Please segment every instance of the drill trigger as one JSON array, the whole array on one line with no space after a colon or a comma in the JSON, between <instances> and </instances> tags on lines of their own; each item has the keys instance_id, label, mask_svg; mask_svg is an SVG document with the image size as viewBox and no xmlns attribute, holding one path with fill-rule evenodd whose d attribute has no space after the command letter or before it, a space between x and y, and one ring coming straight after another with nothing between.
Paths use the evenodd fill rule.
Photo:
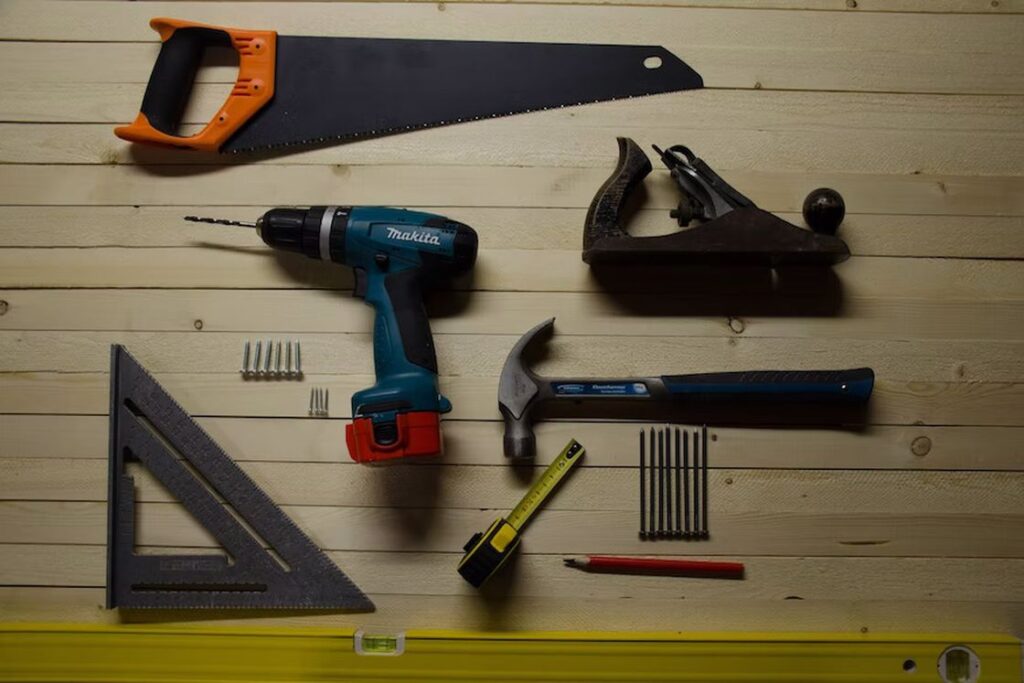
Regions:
<instances>
[{"instance_id":1,"label":"drill trigger","mask_svg":"<svg viewBox=\"0 0 1024 683\"><path fill-rule=\"evenodd\" d=\"M366 299L368 282L366 271L363 267L353 267L354 279L353 297L364 299Z\"/></svg>"}]
</instances>

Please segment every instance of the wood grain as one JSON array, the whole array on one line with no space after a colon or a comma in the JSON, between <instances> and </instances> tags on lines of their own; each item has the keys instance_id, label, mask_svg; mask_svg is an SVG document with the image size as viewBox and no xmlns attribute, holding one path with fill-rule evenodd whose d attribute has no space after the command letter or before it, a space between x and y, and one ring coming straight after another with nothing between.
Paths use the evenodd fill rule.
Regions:
<instances>
[{"instance_id":1,"label":"wood grain","mask_svg":"<svg viewBox=\"0 0 1024 683\"><path fill-rule=\"evenodd\" d=\"M259 29L268 25L285 34L349 35L497 40L518 40L527 28L532 41L630 43L639 35L649 44L661 44L683 57L713 86L901 92L1023 93L1024 81L1013 65L1021 53L1019 16L873 14L691 8L480 4L439 6L432 4L349 3L333 7L315 3L263 8ZM169 4L151 3L138 7L115 5L117 13L92 12L84 16L69 2L66 11L54 12L44 20L17 3L7 10L0 37L35 39L58 33L61 40L156 40L147 23L150 17L188 13L192 20L231 25L237 22L239 6L223 3ZM143 68L137 79L145 80L155 47L115 44L104 48L119 59L102 62L105 68L91 71L91 81L103 81L120 68ZM820 50L807 36L829 35L831 50ZM736 49L735 37L758 35L758 42ZM50 53L58 64L66 62L56 53L77 49L73 44ZM903 46L897 51L876 49L881 46Z\"/></svg>"},{"instance_id":2,"label":"wood grain","mask_svg":"<svg viewBox=\"0 0 1024 683\"><path fill-rule=\"evenodd\" d=\"M877 379L866 421L873 425L918 425L1015 426L1024 407L1024 383L1006 383L917 381L897 382ZM373 384L373 375L305 375L306 384L294 382L268 383L258 392L240 382L236 373L230 375L176 373L155 375L162 385L194 414L208 416L280 417L305 417L307 412L310 386L325 388L330 392L331 417L344 417L349 412L350 394ZM106 373L0 372L0 413L21 414L45 414L60 413L105 414L109 407L109 377ZM455 403L450 419L493 420L499 417L496 405L497 378L469 377L449 377L442 375L440 381L441 391ZM792 412L788 425L806 425L815 422L804 408ZM756 420L756 415L736 415L746 423ZM685 413L676 419L687 421Z\"/></svg>"},{"instance_id":3,"label":"wood grain","mask_svg":"<svg viewBox=\"0 0 1024 683\"><path fill-rule=\"evenodd\" d=\"M710 437L714 451L712 468L812 469L981 470L1022 471L1024 448L1020 427L931 427L917 425L902 427L879 426L859 432L828 429L778 429L756 430L713 426ZM199 417L196 421L237 461L342 463L348 460L343 451L340 426L336 421L293 418L247 418ZM0 458L60 458L107 459L108 423L103 415L0 415L0 429L6 436L0 443ZM585 433L589 447L585 467L636 467L636 429L626 430L619 425L596 422L551 421L535 425L540 454L556 453L568 439ZM446 449L440 463L447 465L504 465L495 447L503 427L496 421L459 421L445 422ZM977 443L984 443L989 447L978 449Z\"/></svg>"},{"instance_id":4,"label":"wood grain","mask_svg":"<svg viewBox=\"0 0 1024 683\"><path fill-rule=\"evenodd\" d=\"M534 113L433 129L269 158L208 155L130 145L112 136L112 125L127 121L141 101L143 85L84 83L87 68L68 57L84 73L67 76L74 84L41 82L27 91L0 96L0 119L22 123L0 124L0 160L15 163L106 164L323 164L416 164L427 158L437 165L475 165L582 166L612 170L616 155L615 136L630 136L649 149L648 144L685 143L720 170L817 171L910 174L1018 173L1024 146L1024 124L1020 123L1024 97L1012 96L919 95L798 91L703 90ZM208 120L226 97L223 85L198 84L185 114L186 133ZM24 125L54 121L62 125ZM51 42L38 44L52 50Z\"/></svg>"},{"instance_id":5,"label":"wood grain","mask_svg":"<svg viewBox=\"0 0 1024 683\"><path fill-rule=\"evenodd\" d=\"M940 572L934 560L925 558L799 558L727 556L729 560L743 562L750 581L697 581L674 578L574 572L563 566L560 555L522 555L515 564L516 581L510 583L509 597L520 598L556 594L581 600L620 599L674 599L683 594L687 599L808 600L908 600L926 602L941 601L957 593L965 583L975 584L978 600L1023 602L1022 585L1012 577L1024 569L1022 560L986 560L950 558ZM474 590L452 570L461 556L453 553L422 553L331 551L331 558L367 592L375 595L473 595ZM105 550L104 546L14 544L0 565L0 584L11 586L38 586L42 577L53 586L103 588L105 581ZM202 552L201 548L141 548L139 552ZM793 594L794 585L801 586L799 593Z\"/></svg>"},{"instance_id":6,"label":"wood grain","mask_svg":"<svg viewBox=\"0 0 1024 683\"><path fill-rule=\"evenodd\" d=\"M1024 469L1022 455L1024 300L1024 5L1021 0L569 0L565 2L91 2L10 0L0 4L0 429L0 610L3 619L96 622L254 623L230 614L121 615L103 610L109 344L124 343L220 443L373 598L379 609L372 615L266 615L260 624L319 624L373 628L711 630L1024 631ZM164 15L302 34L662 44L701 71L705 90L502 118L270 158L239 159L133 147L113 137L110 127L135 117L158 47L148 19ZM536 425L540 457L534 467L508 468L501 454L496 378L510 346L529 327L554 314L559 322L540 372L592 375L871 365L879 376L870 409L843 428L817 423L811 409L760 429L742 419L711 426L711 541L648 543L637 539L636 422L557 420ZM427 298L442 371L440 387L456 406L444 424L446 454L440 459L379 470L354 465L343 451L350 393L372 383L371 311L351 297L347 270L268 254L251 233L183 223L185 213L251 219L271 205L326 203L409 205L449 215L477 228L482 246L476 272ZM800 226L802 200L812 187L833 186L845 196L848 214L840 233L855 255L826 278L733 271L594 273L579 258L584 211L614 163L616 135L629 135L642 145L686 143L759 205ZM465 540L514 505L539 467L572 436L586 443L588 458L529 528L519 557L480 594L453 571ZM588 552L726 557L746 563L746 579L734 582L587 574L563 568L562 556ZM149 475L133 464L140 497L140 552L216 552L213 541ZM237 372L244 339L302 339L306 376L302 382L243 382ZM638 235L667 233L678 196L666 172L655 171L629 228ZM207 63L186 112L186 133L215 109L235 75L230 67ZM311 386L331 388L331 420L305 416Z\"/></svg>"},{"instance_id":7,"label":"wood grain","mask_svg":"<svg viewBox=\"0 0 1024 683\"><path fill-rule=\"evenodd\" d=\"M1024 603L1017 601L976 602L948 599L935 601L889 600L728 600L711 598L706 600L664 599L629 600L630 610L623 610L621 601L556 597L506 599L498 591L482 596L373 596L378 611L354 618L350 615L305 615L294 613L262 616L259 623L266 626L337 625L393 632L395 615L402 615L402 629L563 630L589 631L607 620L609 613L622 615L616 620L623 630L648 631L669 630L720 631L730 630L843 631L929 631L939 622L952 631L973 632L984 631L1019 632L1024 625ZM104 591L94 588L0 588L0 609L14 621L64 621L98 623L140 623L171 620L180 625L208 623L214 617L219 625L252 626L252 619L228 614L211 615L194 611L155 615L147 612L126 617L103 609Z\"/></svg>"},{"instance_id":8,"label":"wood grain","mask_svg":"<svg viewBox=\"0 0 1024 683\"><path fill-rule=\"evenodd\" d=\"M55 175L48 166L24 164L5 168L0 185L0 205L44 204L67 205L234 205L263 203L268 194L280 197L281 205L310 205L329 197L354 203L435 206L441 196L445 206L576 208L588 207L595 190L607 177L608 169L445 166L224 166L212 172L209 166L169 166L154 174L133 166L67 166ZM847 204L871 207L873 212L921 215L1024 215L1024 180L1019 176L986 176L876 175L841 173L779 173L737 171L728 179L763 208L773 211L799 211L808 190L821 185L841 187ZM678 197L666 173L658 171L648 185L649 207L674 208Z\"/></svg>"}]
</instances>

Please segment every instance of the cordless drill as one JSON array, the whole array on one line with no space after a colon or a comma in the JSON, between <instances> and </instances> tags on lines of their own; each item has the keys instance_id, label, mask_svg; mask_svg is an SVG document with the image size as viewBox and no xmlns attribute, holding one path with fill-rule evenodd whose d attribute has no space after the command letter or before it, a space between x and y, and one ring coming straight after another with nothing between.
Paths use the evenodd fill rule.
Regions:
<instances>
[{"instance_id":1,"label":"cordless drill","mask_svg":"<svg viewBox=\"0 0 1024 683\"><path fill-rule=\"evenodd\" d=\"M474 265L478 244L476 232L468 226L439 215L387 207L314 206L307 208L273 208L254 223L188 216L186 220L255 228L265 243L274 248L301 253L311 258L352 266L355 275L354 294L376 309L373 339L376 384L352 395L352 423L346 427L346 441L350 455L356 462L376 462L409 456L430 455L441 453L440 414L451 411L451 402L438 392L436 355L423 299L425 290L443 279L466 273Z\"/></svg>"}]
</instances>

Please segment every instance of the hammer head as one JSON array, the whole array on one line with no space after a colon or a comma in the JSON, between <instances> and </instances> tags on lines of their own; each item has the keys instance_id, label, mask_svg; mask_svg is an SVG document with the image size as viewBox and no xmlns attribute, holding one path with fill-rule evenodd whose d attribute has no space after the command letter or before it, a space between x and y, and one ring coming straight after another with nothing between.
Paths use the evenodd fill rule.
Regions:
<instances>
[{"instance_id":1,"label":"hammer head","mask_svg":"<svg viewBox=\"0 0 1024 683\"><path fill-rule=\"evenodd\" d=\"M523 357L535 343L545 343L553 334L555 318L550 318L526 332L510 351L501 373L498 391L499 408L504 420L503 450L506 457L514 459L522 459L534 457L536 448L535 439L532 428L533 421L531 413L541 391L540 379L525 365Z\"/></svg>"}]
</instances>

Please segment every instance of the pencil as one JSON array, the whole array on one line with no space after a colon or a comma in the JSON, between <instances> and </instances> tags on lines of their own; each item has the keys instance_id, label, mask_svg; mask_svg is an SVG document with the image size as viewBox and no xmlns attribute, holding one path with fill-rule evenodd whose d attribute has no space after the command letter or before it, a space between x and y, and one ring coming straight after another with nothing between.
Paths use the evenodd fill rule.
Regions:
<instances>
[{"instance_id":1,"label":"pencil","mask_svg":"<svg viewBox=\"0 0 1024 683\"><path fill-rule=\"evenodd\" d=\"M660 573L711 576L727 578L743 578L744 567L742 563L721 561L613 556L589 555L581 558L569 557L562 559L566 566L591 571L601 571L631 573Z\"/></svg>"}]
</instances>

